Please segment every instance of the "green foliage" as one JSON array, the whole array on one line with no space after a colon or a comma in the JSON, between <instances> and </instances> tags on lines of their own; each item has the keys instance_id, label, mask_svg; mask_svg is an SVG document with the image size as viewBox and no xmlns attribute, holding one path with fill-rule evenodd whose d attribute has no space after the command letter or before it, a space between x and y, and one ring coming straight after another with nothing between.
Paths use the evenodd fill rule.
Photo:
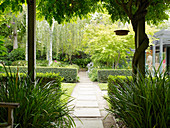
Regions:
<instances>
[{"instance_id":1,"label":"green foliage","mask_svg":"<svg viewBox=\"0 0 170 128\"><path fill-rule=\"evenodd\" d=\"M141 3L141 1L135 0L131 2L127 2L119 0L102 0L104 1L104 5L108 11L111 16L112 20L115 21L119 20L119 19L124 22L129 21L130 16L134 15L138 10L140 6L139 7L139 3ZM148 23L152 23L156 24L168 18L168 15L166 14L166 10L168 10L170 6L169 0L161 1L156 0L152 0L148 5L147 11L146 20ZM129 12L133 14L131 14L127 13ZM125 8L127 9L125 12ZM149 2L148 0L147 2ZM123 9L123 5L124 7ZM140 9L142 9L141 7Z\"/></svg>"},{"instance_id":2,"label":"green foliage","mask_svg":"<svg viewBox=\"0 0 170 128\"><path fill-rule=\"evenodd\" d=\"M0 57L6 55L7 53L7 49L3 46L4 42L4 37L2 36L0 36Z\"/></svg>"},{"instance_id":3,"label":"green foliage","mask_svg":"<svg viewBox=\"0 0 170 128\"><path fill-rule=\"evenodd\" d=\"M61 85L61 89L65 91L66 95L64 95L60 98L64 99L69 100L71 99L67 99L70 98L71 95L75 86L76 86L76 83L62 83ZM68 97L68 96L69 96L70 97Z\"/></svg>"},{"instance_id":4,"label":"green foliage","mask_svg":"<svg viewBox=\"0 0 170 128\"><path fill-rule=\"evenodd\" d=\"M43 67L37 67L36 70L37 73L59 73L61 77L64 77L64 80L62 81L67 82L73 83L71 82L77 82L77 76L78 72L76 68L59 68ZM26 68L28 67L20 66L19 68L19 72L22 73L26 73L28 69ZM10 66L11 72L17 73L15 72L17 72L17 67L15 66Z\"/></svg>"},{"instance_id":5,"label":"green foliage","mask_svg":"<svg viewBox=\"0 0 170 128\"><path fill-rule=\"evenodd\" d=\"M131 76L132 74L132 70L130 69L99 69L98 72L98 82L104 83L108 81L108 79L109 75L118 76L120 76L121 74L122 77L127 76Z\"/></svg>"},{"instance_id":6,"label":"green foliage","mask_svg":"<svg viewBox=\"0 0 170 128\"><path fill-rule=\"evenodd\" d=\"M77 71L78 73L77 69L73 68L55 68L41 67L37 68L39 67L37 67L36 71L39 72L43 73L50 72L59 73L61 77L64 77L64 80L62 81L67 82L77 82Z\"/></svg>"},{"instance_id":7,"label":"green foliage","mask_svg":"<svg viewBox=\"0 0 170 128\"><path fill-rule=\"evenodd\" d=\"M79 70L79 66L75 64L71 65L65 66L65 68L77 68L75 69Z\"/></svg>"},{"instance_id":8,"label":"green foliage","mask_svg":"<svg viewBox=\"0 0 170 128\"><path fill-rule=\"evenodd\" d=\"M98 83L99 88L103 91L107 90L108 86L108 84L106 83Z\"/></svg>"},{"instance_id":9,"label":"green foliage","mask_svg":"<svg viewBox=\"0 0 170 128\"><path fill-rule=\"evenodd\" d=\"M90 12L94 12L98 6L98 0L84 0L78 1L80 0L75 0L74 2L70 0L66 1L61 0L55 1L57 0L51 0L50 2L47 0L41 0L38 5L37 8L38 11L39 9L39 13L38 16L40 17L45 16L45 18L51 26L52 22L52 20L53 18L60 23L64 21L70 21L71 17L73 17L77 16L82 17L86 15Z\"/></svg>"},{"instance_id":10,"label":"green foliage","mask_svg":"<svg viewBox=\"0 0 170 128\"><path fill-rule=\"evenodd\" d=\"M120 62L120 60L126 60L126 57L129 56L129 57L132 56L133 52L132 54L131 49L134 49L134 41L133 34L132 32L126 36L122 37L115 35L115 29L117 29L118 25L116 24L111 23L110 17L108 15L100 13L96 13L94 17L93 15L92 18L95 17L95 18L99 16L100 20L92 20L90 25L88 25L85 29L85 31L83 37L83 44L85 48L84 48L86 53L91 55L91 59L96 67L100 67L105 66L112 67L114 63L114 68L118 68L117 67ZM128 52L129 54L126 53Z\"/></svg>"},{"instance_id":11,"label":"green foliage","mask_svg":"<svg viewBox=\"0 0 170 128\"><path fill-rule=\"evenodd\" d=\"M86 68L87 64L91 62L91 59L89 58L80 58L82 59L77 58L77 59L72 60L72 63L79 65L81 68Z\"/></svg>"},{"instance_id":12,"label":"green foliage","mask_svg":"<svg viewBox=\"0 0 170 128\"><path fill-rule=\"evenodd\" d=\"M12 66L26 66L28 62L24 60L15 60L17 61L13 61L11 65ZM46 60L36 60L36 66L48 66L48 61Z\"/></svg>"},{"instance_id":13,"label":"green foliage","mask_svg":"<svg viewBox=\"0 0 170 128\"><path fill-rule=\"evenodd\" d=\"M25 49L23 48L18 48L13 50L9 53L8 57L10 61L23 60L25 59Z\"/></svg>"},{"instance_id":14,"label":"green foliage","mask_svg":"<svg viewBox=\"0 0 170 128\"><path fill-rule=\"evenodd\" d=\"M14 61L10 64L13 66L26 66L27 65L27 61L23 60L18 60Z\"/></svg>"},{"instance_id":15,"label":"green foliage","mask_svg":"<svg viewBox=\"0 0 170 128\"><path fill-rule=\"evenodd\" d=\"M70 114L71 109L67 107L68 101L66 104L65 100L62 100L61 97L64 94L60 87L61 87L61 77L57 74L58 76L56 80L57 81L53 81L49 82L42 87L41 83L41 79L39 82L33 83L31 81L27 75L24 79L20 79L18 72L14 75L8 74L8 72L6 72L7 78L6 80L0 82L0 101L3 102L15 102L20 103L20 107L14 110L14 127L20 128L24 127L25 128L52 128L50 127L57 128L72 127L75 125L73 120ZM0 122L5 122L6 115L3 113L7 113L5 109L1 108L0 115Z\"/></svg>"},{"instance_id":16,"label":"green foliage","mask_svg":"<svg viewBox=\"0 0 170 128\"><path fill-rule=\"evenodd\" d=\"M41 84L42 86L48 82L56 80L54 81L58 81L57 80L63 81L64 77L63 79L60 75L59 77L59 73L51 73L45 72L47 73L36 73L36 78L38 81L41 80ZM0 73L0 80L3 81L7 79L7 74L5 73ZM19 73L20 77L21 78L25 79L26 78L26 74L24 73ZM15 76L17 74L15 73L9 73L11 76Z\"/></svg>"},{"instance_id":17,"label":"green foliage","mask_svg":"<svg viewBox=\"0 0 170 128\"><path fill-rule=\"evenodd\" d=\"M162 77L160 74L154 78L151 76L144 78L141 76L137 78L139 79L135 82L134 83L132 77L129 77L125 78L125 76L118 77L113 76L109 76L108 83L108 92L109 98L106 98L109 103L110 103L111 107L111 108L107 110L109 111L115 115L119 120L123 122L124 125L131 128L168 128L170 124L169 125L170 119L170 99L169 101L170 93L170 78L165 73Z\"/></svg>"},{"instance_id":18,"label":"green foliage","mask_svg":"<svg viewBox=\"0 0 170 128\"><path fill-rule=\"evenodd\" d=\"M94 82L99 80L97 78L98 73L97 75L98 69L94 68L89 71L91 72L88 72L88 75L91 80L92 81Z\"/></svg>"},{"instance_id":19,"label":"green foliage","mask_svg":"<svg viewBox=\"0 0 170 128\"><path fill-rule=\"evenodd\" d=\"M36 60L36 65L39 66L48 66L48 60Z\"/></svg>"}]
</instances>

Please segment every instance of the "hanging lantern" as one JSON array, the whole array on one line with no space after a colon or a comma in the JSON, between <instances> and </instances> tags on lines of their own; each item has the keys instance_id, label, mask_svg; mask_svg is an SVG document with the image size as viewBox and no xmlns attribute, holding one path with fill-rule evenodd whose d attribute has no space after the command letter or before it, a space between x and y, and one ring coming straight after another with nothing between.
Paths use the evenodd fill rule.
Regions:
<instances>
[{"instance_id":1,"label":"hanging lantern","mask_svg":"<svg viewBox=\"0 0 170 128\"><path fill-rule=\"evenodd\" d=\"M116 30L114 31L116 35L118 35L123 36L128 34L129 30Z\"/></svg>"}]
</instances>

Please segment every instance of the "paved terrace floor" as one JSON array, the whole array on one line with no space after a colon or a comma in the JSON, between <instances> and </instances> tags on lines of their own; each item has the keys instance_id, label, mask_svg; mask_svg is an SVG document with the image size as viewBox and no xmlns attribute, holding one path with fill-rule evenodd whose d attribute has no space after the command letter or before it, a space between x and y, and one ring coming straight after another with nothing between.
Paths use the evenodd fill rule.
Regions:
<instances>
[{"instance_id":1,"label":"paved terrace floor","mask_svg":"<svg viewBox=\"0 0 170 128\"><path fill-rule=\"evenodd\" d=\"M76 128L119 128L116 126L115 119L110 115L107 116L108 112L104 109L107 108L108 108L107 102L105 101L103 97L104 95L100 89L97 84L97 82L91 82L89 78L88 77L86 72L79 72L80 82L78 83L77 84L73 91L72 96L73 97L76 99L70 103L75 107L73 112L73 116L76 124ZM75 118L78 117L79 119Z\"/></svg>"}]
</instances>

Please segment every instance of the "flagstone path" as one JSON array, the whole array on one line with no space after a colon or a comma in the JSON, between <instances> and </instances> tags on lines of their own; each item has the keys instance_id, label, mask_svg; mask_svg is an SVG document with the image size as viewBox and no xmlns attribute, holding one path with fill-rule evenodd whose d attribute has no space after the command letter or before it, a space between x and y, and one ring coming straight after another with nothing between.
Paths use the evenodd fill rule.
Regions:
<instances>
[{"instance_id":1,"label":"flagstone path","mask_svg":"<svg viewBox=\"0 0 170 128\"><path fill-rule=\"evenodd\" d=\"M106 108L108 108L106 101L103 99L103 95L102 92L98 86L96 82L91 82L89 78L88 77L86 72L79 72L80 82L78 83L77 84L73 91L72 96L73 97L76 99L70 103L75 106L73 113L74 119L76 124L76 128L117 128L114 118L110 115L106 117L107 113L108 114L105 109ZM75 118L78 117L79 119Z\"/></svg>"}]
</instances>

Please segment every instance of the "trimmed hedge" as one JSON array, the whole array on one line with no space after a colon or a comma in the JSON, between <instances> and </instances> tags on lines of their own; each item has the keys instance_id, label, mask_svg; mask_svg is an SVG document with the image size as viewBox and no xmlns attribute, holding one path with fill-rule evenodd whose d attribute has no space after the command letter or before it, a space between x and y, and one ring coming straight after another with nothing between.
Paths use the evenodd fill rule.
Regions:
<instances>
[{"instance_id":1,"label":"trimmed hedge","mask_svg":"<svg viewBox=\"0 0 170 128\"><path fill-rule=\"evenodd\" d=\"M133 77L131 76L115 76L109 75L108 80L108 91L113 91L111 88L111 86L113 86L117 84L120 84L120 86L123 82L129 83L129 82L133 80ZM128 79L127 80L127 78L128 78ZM130 81L127 81L128 80ZM121 82L122 80L122 83Z\"/></svg>"},{"instance_id":2,"label":"trimmed hedge","mask_svg":"<svg viewBox=\"0 0 170 128\"><path fill-rule=\"evenodd\" d=\"M108 81L108 77L109 75L116 76L132 76L132 70L130 69L99 69L98 72L98 82L102 83L106 83Z\"/></svg>"},{"instance_id":3,"label":"trimmed hedge","mask_svg":"<svg viewBox=\"0 0 170 128\"><path fill-rule=\"evenodd\" d=\"M36 70L37 73L60 73L58 74L62 77L64 77L63 82L72 82L70 83L74 82L77 82L77 76L78 72L76 68L56 68L52 67L54 68L48 67L37 67ZM28 71L27 67L21 66L18 67L19 68L19 72L22 73L27 73L27 69ZM11 71L12 73L16 73L17 72L17 66L10 66ZM8 67L7 68L9 71Z\"/></svg>"},{"instance_id":4,"label":"trimmed hedge","mask_svg":"<svg viewBox=\"0 0 170 128\"><path fill-rule=\"evenodd\" d=\"M41 81L41 84L42 86L46 84L51 81L54 81L58 83L58 82L63 81L64 77L63 79L59 74L60 73L36 73L36 80ZM6 81L7 77L7 74L5 73L0 73L0 81ZM22 79L24 79L28 76L24 73L19 73L19 77ZM11 73L13 74L9 73L9 75L16 76L16 73Z\"/></svg>"}]
</instances>

